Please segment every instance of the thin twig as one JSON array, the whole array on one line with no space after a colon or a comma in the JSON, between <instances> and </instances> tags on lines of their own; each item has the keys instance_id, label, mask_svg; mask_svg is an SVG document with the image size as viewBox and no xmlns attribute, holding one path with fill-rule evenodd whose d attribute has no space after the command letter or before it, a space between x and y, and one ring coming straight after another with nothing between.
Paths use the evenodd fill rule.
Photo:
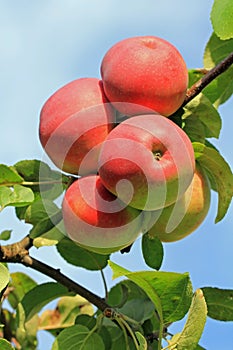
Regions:
<instances>
[{"instance_id":1,"label":"thin twig","mask_svg":"<svg viewBox=\"0 0 233 350\"><path fill-rule=\"evenodd\" d=\"M184 106L200 93L204 88L208 85L216 78L221 74L227 70L233 63L233 51L231 54L213 68L210 70L199 80L191 87L187 90L186 97L183 103L182 107Z\"/></svg>"},{"instance_id":2,"label":"thin twig","mask_svg":"<svg viewBox=\"0 0 233 350\"><path fill-rule=\"evenodd\" d=\"M97 307L102 311L103 311L110 306L101 298L84 287L75 282L63 274L61 273L59 269L55 269L48 265L28 255L26 255L22 260L22 264L27 267L29 267L46 275L50 277L68 288L69 290L74 292L85 298L91 303L95 305Z\"/></svg>"},{"instance_id":3,"label":"thin twig","mask_svg":"<svg viewBox=\"0 0 233 350\"><path fill-rule=\"evenodd\" d=\"M104 287L105 293L105 300L109 299L108 298L108 288L106 279L102 268L101 267L100 271Z\"/></svg>"}]
</instances>

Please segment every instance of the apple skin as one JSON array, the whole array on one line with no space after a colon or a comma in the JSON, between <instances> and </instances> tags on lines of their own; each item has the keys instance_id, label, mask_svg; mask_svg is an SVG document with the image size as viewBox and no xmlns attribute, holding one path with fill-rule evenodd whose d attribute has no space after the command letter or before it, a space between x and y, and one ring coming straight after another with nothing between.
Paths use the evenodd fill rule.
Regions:
<instances>
[{"instance_id":1,"label":"apple skin","mask_svg":"<svg viewBox=\"0 0 233 350\"><path fill-rule=\"evenodd\" d=\"M65 194L62 205L62 210L65 229L68 237L74 241L79 245L91 251L102 254L109 254L124 248L133 243L138 236L142 231L144 218L143 213L136 209L127 206L104 187L100 178L98 175L90 175L78 179L69 187Z\"/></svg>"},{"instance_id":2,"label":"apple skin","mask_svg":"<svg viewBox=\"0 0 233 350\"><path fill-rule=\"evenodd\" d=\"M188 85L188 71L184 60L180 53L172 44L165 40L154 36L139 36L125 39L117 43L109 49L103 58L101 65L101 74L106 95L115 108L119 110L122 114L131 115L147 113L147 108L165 116L168 116L175 112L183 103Z\"/></svg>"},{"instance_id":3,"label":"apple skin","mask_svg":"<svg viewBox=\"0 0 233 350\"><path fill-rule=\"evenodd\" d=\"M101 144L114 125L115 113L104 93L102 83L98 78L80 78L69 83L57 90L45 103L40 114L39 135L42 146L50 158L58 168L66 172L73 174L85 175L91 173L95 173L97 166L99 149Z\"/></svg>"},{"instance_id":4,"label":"apple skin","mask_svg":"<svg viewBox=\"0 0 233 350\"><path fill-rule=\"evenodd\" d=\"M115 127L108 135L102 145L99 160L99 175L105 187L128 205L141 210L156 210L173 203L184 194L191 182L195 171L195 161L193 148L190 140L185 132L172 121L157 114L135 116L127 119Z\"/></svg>"},{"instance_id":5,"label":"apple skin","mask_svg":"<svg viewBox=\"0 0 233 350\"><path fill-rule=\"evenodd\" d=\"M197 165L193 180L191 184L181 199L180 199L174 204L163 209L159 217L149 231L149 235L152 237L157 237L164 242L174 242L183 239L197 229L205 219L209 210L210 204L210 186L209 181L203 169L202 169Z\"/></svg>"}]
</instances>

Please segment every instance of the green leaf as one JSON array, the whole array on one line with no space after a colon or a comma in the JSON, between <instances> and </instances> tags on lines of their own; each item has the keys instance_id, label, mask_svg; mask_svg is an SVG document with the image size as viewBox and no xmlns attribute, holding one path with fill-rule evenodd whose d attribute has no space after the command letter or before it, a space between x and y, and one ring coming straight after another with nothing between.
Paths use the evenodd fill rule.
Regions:
<instances>
[{"instance_id":1,"label":"green leaf","mask_svg":"<svg viewBox=\"0 0 233 350\"><path fill-rule=\"evenodd\" d=\"M11 306L15 309L20 301L21 301L25 294L35 287L36 287L37 284L32 278L25 274L21 272L17 272L15 273L11 273L11 279L8 287L12 287L12 290L8 297L8 300Z\"/></svg>"},{"instance_id":2,"label":"green leaf","mask_svg":"<svg viewBox=\"0 0 233 350\"><path fill-rule=\"evenodd\" d=\"M20 185L14 185L13 188L7 187L0 187L0 210L2 210L7 206L14 206L18 207L25 206L31 203L34 199L34 195L31 189Z\"/></svg>"},{"instance_id":3,"label":"green leaf","mask_svg":"<svg viewBox=\"0 0 233 350\"><path fill-rule=\"evenodd\" d=\"M51 180L60 180L62 175L60 172L52 170L51 169L47 164L41 161L37 160L33 159L35 160L24 160L17 162L14 166L14 167L17 171L24 179L24 180L32 182L47 182ZM50 184L45 184L48 185Z\"/></svg>"},{"instance_id":4,"label":"green leaf","mask_svg":"<svg viewBox=\"0 0 233 350\"><path fill-rule=\"evenodd\" d=\"M1 263L0 264L0 292L8 285L10 278L9 270Z\"/></svg>"},{"instance_id":5,"label":"green leaf","mask_svg":"<svg viewBox=\"0 0 233 350\"><path fill-rule=\"evenodd\" d=\"M122 282L119 283L112 287L108 294L108 298L107 303L112 307L120 307L127 301L128 295L128 291L127 287L122 284ZM137 286L136 284L135 286Z\"/></svg>"},{"instance_id":6,"label":"green leaf","mask_svg":"<svg viewBox=\"0 0 233 350\"><path fill-rule=\"evenodd\" d=\"M188 70L189 80L189 84L188 86L189 88L195 83L202 78L203 78L203 77L208 71L209 70L201 69L190 69Z\"/></svg>"},{"instance_id":7,"label":"green leaf","mask_svg":"<svg viewBox=\"0 0 233 350\"><path fill-rule=\"evenodd\" d=\"M211 82L203 91L203 92L216 107L225 102L229 98L230 98L233 92L233 78L232 80L233 72L233 65L223 73ZM226 40L224 41L217 37L215 33L213 33L209 40L205 49L204 56L204 67L208 69L212 68L224 59L230 54L232 53L233 49L233 39Z\"/></svg>"},{"instance_id":8,"label":"green leaf","mask_svg":"<svg viewBox=\"0 0 233 350\"><path fill-rule=\"evenodd\" d=\"M4 186L2 187L0 187L0 211L2 210L11 202L12 190L11 188Z\"/></svg>"},{"instance_id":9,"label":"green leaf","mask_svg":"<svg viewBox=\"0 0 233 350\"><path fill-rule=\"evenodd\" d=\"M233 321L233 290L222 289L209 287L205 287L203 288L202 288L206 301L208 309L208 316L214 319L221 321Z\"/></svg>"},{"instance_id":10,"label":"green leaf","mask_svg":"<svg viewBox=\"0 0 233 350\"><path fill-rule=\"evenodd\" d=\"M188 317L182 332L177 334L173 336L173 338L169 341L170 349L179 350L185 350L187 349L192 350L196 350L198 345L199 340L203 332L206 321L207 313L207 308L204 296L202 290L198 289L194 294L188 315Z\"/></svg>"},{"instance_id":11,"label":"green leaf","mask_svg":"<svg viewBox=\"0 0 233 350\"><path fill-rule=\"evenodd\" d=\"M144 259L147 265L152 268L158 270L160 269L163 259L163 246L160 240L156 237L152 237L147 233L143 235L142 240L142 251Z\"/></svg>"},{"instance_id":12,"label":"green leaf","mask_svg":"<svg viewBox=\"0 0 233 350\"><path fill-rule=\"evenodd\" d=\"M203 94L199 94L184 107L184 113L182 118L185 122L184 130L190 137L192 141L197 140L195 141L200 141L200 137L208 138L213 137L218 138L220 133L221 127L221 118L217 110L213 106L209 99ZM200 132L196 135L197 131L190 133L190 129L193 127L194 129L197 122L198 128L200 128L200 123L202 131L200 136ZM191 119L191 125L187 127L190 117ZM193 133L195 135L197 136L193 138Z\"/></svg>"},{"instance_id":13,"label":"green leaf","mask_svg":"<svg viewBox=\"0 0 233 350\"><path fill-rule=\"evenodd\" d=\"M154 304L162 324L176 321L184 317L188 310L191 300L192 288L189 276L187 273L183 274L169 272L153 271L131 272L114 263L109 260L109 265L113 271L113 279L124 275L142 288L147 294Z\"/></svg>"},{"instance_id":14,"label":"green leaf","mask_svg":"<svg viewBox=\"0 0 233 350\"><path fill-rule=\"evenodd\" d=\"M147 297L148 297L145 291L139 286L132 281L128 279L129 280L124 280L120 282L120 283L124 289L127 288L127 300L135 299L144 299Z\"/></svg>"},{"instance_id":15,"label":"green leaf","mask_svg":"<svg viewBox=\"0 0 233 350\"><path fill-rule=\"evenodd\" d=\"M98 329L98 333L102 339L104 343L105 347L105 350L110 349L111 349L112 345L112 341L111 336L107 327L102 325L100 329Z\"/></svg>"},{"instance_id":16,"label":"green leaf","mask_svg":"<svg viewBox=\"0 0 233 350\"><path fill-rule=\"evenodd\" d=\"M5 241L9 239L10 239L12 231L13 230L5 230L1 232L0 235L0 240L5 240Z\"/></svg>"},{"instance_id":17,"label":"green leaf","mask_svg":"<svg viewBox=\"0 0 233 350\"><path fill-rule=\"evenodd\" d=\"M233 38L233 4L232 0L215 0L212 8L211 15L211 19L214 31L222 40Z\"/></svg>"},{"instance_id":18,"label":"green leaf","mask_svg":"<svg viewBox=\"0 0 233 350\"><path fill-rule=\"evenodd\" d=\"M53 350L65 350L63 349L70 350L78 349L81 350L91 350L96 349L101 350L105 350L105 347L102 338L96 333L90 333L89 329L87 327L80 325L73 325L73 326L65 329L60 333L53 344L52 349Z\"/></svg>"},{"instance_id":19,"label":"green leaf","mask_svg":"<svg viewBox=\"0 0 233 350\"><path fill-rule=\"evenodd\" d=\"M222 156L215 149L208 147L201 143L195 142L193 145L196 159L201 166L207 170L207 174L211 174L211 181L214 181L216 188L218 192L218 212L215 221L216 223L223 219L228 209L232 199L233 191L233 175L229 166Z\"/></svg>"},{"instance_id":20,"label":"green leaf","mask_svg":"<svg viewBox=\"0 0 233 350\"><path fill-rule=\"evenodd\" d=\"M20 185L17 185L13 186L14 191L12 193L10 205L17 206L23 206L27 205L32 202L33 202L34 198L34 195L31 189Z\"/></svg>"},{"instance_id":21,"label":"green leaf","mask_svg":"<svg viewBox=\"0 0 233 350\"><path fill-rule=\"evenodd\" d=\"M23 177L25 181L37 183L40 183L36 185L35 184L31 186L34 192L38 192L44 199L54 199L58 197L64 190L69 181L69 177L64 175L57 171L52 170L47 164L38 160L24 160L15 164L14 166L18 173Z\"/></svg>"},{"instance_id":22,"label":"green leaf","mask_svg":"<svg viewBox=\"0 0 233 350\"><path fill-rule=\"evenodd\" d=\"M3 165L5 164L0 164L0 185L12 186L12 185L21 183L22 181L23 183L23 179L17 172L14 168L14 167Z\"/></svg>"},{"instance_id":23,"label":"green leaf","mask_svg":"<svg viewBox=\"0 0 233 350\"><path fill-rule=\"evenodd\" d=\"M152 317L155 310L154 309L154 305L150 299L149 298L145 299L135 299L137 298L129 300L120 308L118 308L118 311L124 315L126 315L140 324L143 324L146 320L151 318ZM140 307L137 306L141 305L140 306Z\"/></svg>"},{"instance_id":24,"label":"green leaf","mask_svg":"<svg viewBox=\"0 0 233 350\"><path fill-rule=\"evenodd\" d=\"M64 237L56 246L58 251L63 258L69 263L73 265L85 268L89 270L99 270L104 268L107 264L109 257L109 255L104 255L91 252L79 246L74 242L68 238Z\"/></svg>"},{"instance_id":25,"label":"green leaf","mask_svg":"<svg viewBox=\"0 0 233 350\"><path fill-rule=\"evenodd\" d=\"M54 214L49 217L46 217L37 223L30 231L30 236L33 240L34 239L37 237L39 237L52 229L56 226L58 226L58 229L62 229L62 225L64 225L61 223L62 217L62 213L60 209ZM59 227L58 225L59 223Z\"/></svg>"},{"instance_id":26,"label":"green leaf","mask_svg":"<svg viewBox=\"0 0 233 350\"><path fill-rule=\"evenodd\" d=\"M31 223L29 224L35 225L41 221L46 218L50 218L58 213L60 209L58 207L53 201L47 199L41 200L43 199L38 199L30 205L27 208L24 214L24 219L26 223Z\"/></svg>"},{"instance_id":27,"label":"green leaf","mask_svg":"<svg viewBox=\"0 0 233 350\"><path fill-rule=\"evenodd\" d=\"M105 322L111 338L111 347L106 349L113 350L135 350L135 346L133 342L132 338L129 337L125 338L124 334L121 329L117 326L113 324L113 322L107 319Z\"/></svg>"},{"instance_id":28,"label":"green leaf","mask_svg":"<svg viewBox=\"0 0 233 350\"><path fill-rule=\"evenodd\" d=\"M22 304L25 311L25 316L27 321L29 319L32 317L37 313L47 304L51 301L59 297L67 295L71 295L67 288L57 283L53 282L49 282L37 286L29 291L24 297L22 300Z\"/></svg>"},{"instance_id":29,"label":"green leaf","mask_svg":"<svg viewBox=\"0 0 233 350\"><path fill-rule=\"evenodd\" d=\"M148 320L145 321L142 326L143 332L143 334L148 336L148 342L153 339L153 349L157 350L156 344L157 345L158 345L158 341L160 325L160 324L157 316L155 312L153 316Z\"/></svg>"},{"instance_id":30,"label":"green leaf","mask_svg":"<svg viewBox=\"0 0 233 350\"><path fill-rule=\"evenodd\" d=\"M215 152L216 150L219 154L220 152L219 151L209 140L205 140L205 145L208 147L215 149Z\"/></svg>"},{"instance_id":31,"label":"green leaf","mask_svg":"<svg viewBox=\"0 0 233 350\"><path fill-rule=\"evenodd\" d=\"M90 331L94 326L95 328L96 322L96 318L92 316L85 314L80 314L76 317L75 322L75 324L79 324L84 326L88 328Z\"/></svg>"},{"instance_id":32,"label":"green leaf","mask_svg":"<svg viewBox=\"0 0 233 350\"><path fill-rule=\"evenodd\" d=\"M14 349L10 343L6 340L4 339L0 339L0 349L3 350L14 350Z\"/></svg>"},{"instance_id":33,"label":"green leaf","mask_svg":"<svg viewBox=\"0 0 233 350\"><path fill-rule=\"evenodd\" d=\"M189 137L192 142L199 141L197 142L205 143L205 136L206 138L205 131L205 127L201 121L194 115L190 115L189 118L186 119L184 123L183 129L185 132Z\"/></svg>"},{"instance_id":34,"label":"green leaf","mask_svg":"<svg viewBox=\"0 0 233 350\"><path fill-rule=\"evenodd\" d=\"M145 272L141 273L131 273L131 272L116 264L111 261L107 262L111 268L113 272L113 279L124 276L128 277L131 280L143 289L154 304L158 313L161 323L163 323L163 314L161 302L159 297L157 293L153 287L150 282L145 281L144 276L145 278Z\"/></svg>"},{"instance_id":35,"label":"green leaf","mask_svg":"<svg viewBox=\"0 0 233 350\"><path fill-rule=\"evenodd\" d=\"M30 232L30 237L34 239L33 243L35 247L48 246L54 245L58 243L64 236L64 227L62 219L62 212L54 202L50 200L46 199L42 200L41 198L36 200L23 211L18 211L17 214L20 220L25 220L25 222L34 225Z\"/></svg>"},{"instance_id":36,"label":"green leaf","mask_svg":"<svg viewBox=\"0 0 233 350\"><path fill-rule=\"evenodd\" d=\"M77 316L75 323L80 325L85 326L90 330L92 330L96 325L96 318L94 317L89 316L89 315L82 314ZM110 349L111 349L112 343L110 332L109 332L107 327L102 325L101 326L97 332L100 337L101 337L103 341L105 346L105 350Z\"/></svg>"}]
</instances>

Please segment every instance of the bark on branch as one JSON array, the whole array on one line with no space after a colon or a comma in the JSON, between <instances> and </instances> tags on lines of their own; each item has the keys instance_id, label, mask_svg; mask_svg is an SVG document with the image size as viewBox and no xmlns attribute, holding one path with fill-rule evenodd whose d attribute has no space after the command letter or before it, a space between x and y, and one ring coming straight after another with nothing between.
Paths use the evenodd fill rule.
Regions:
<instances>
[{"instance_id":1,"label":"bark on branch","mask_svg":"<svg viewBox=\"0 0 233 350\"><path fill-rule=\"evenodd\" d=\"M35 259L29 255L29 249L34 245L32 240L28 235L20 241L16 243L3 246L0 246L0 262L11 263L20 263L27 267L29 267L46 275L50 277L70 290L83 297L102 311L110 307L104 300L84 287L75 282L61 273L59 269L56 269L42 262Z\"/></svg>"},{"instance_id":2,"label":"bark on branch","mask_svg":"<svg viewBox=\"0 0 233 350\"><path fill-rule=\"evenodd\" d=\"M59 269L55 269L48 265L28 255L27 255L23 257L22 263L24 266L29 267L46 275L57 281L59 283L65 286L71 291L76 293L85 298L91 303L95 305L97 307L102 311L103 311L110 306L101 298L84 287L75 282L63 274L61 273Z\"/></svg>"},{"instance_id":3,"label":"bark on branch","mask_svg":"<svg viewBox=\"0 0 233 350\"><path fill-rule=\"evenodd\" d=\"M24 256L29 254L28 253L29 249L33 246L33 241L29 236L25 236L21 241L11 244L3 246L0 246L0 262L2 262L9 263L7 262L16 263L21 263Z\"/></svg>"}]
</instances>

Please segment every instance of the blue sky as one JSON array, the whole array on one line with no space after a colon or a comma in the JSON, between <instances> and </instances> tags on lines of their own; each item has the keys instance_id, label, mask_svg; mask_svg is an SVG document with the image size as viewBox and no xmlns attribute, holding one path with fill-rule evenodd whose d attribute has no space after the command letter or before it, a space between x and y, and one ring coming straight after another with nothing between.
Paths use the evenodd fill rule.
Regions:
<instances>
[{"instance_id":1,"label":"blue sky","mask_svg":"<svg viewBox=\"0 0 233 350\"><path fill-rule=\"evenodd\" d=\"M201 67L204 48L212 30L209 18L213 0L197 0L193 1L179 0L146 0L142 1L128 0L122 2L115 0L66 0L15 1L10 0L1 2L0 21L0 40L1 44L0 67L1 74L0 85L1 112L0 145L0 162L11 165L22 159L40 159L44 157L38 137L39 112L46 99L57 89L70 81L80 77L99 77L100 62L106 51L116 42L127 37L139 35L156 35L168 40L176 46L183 56L189 68ZM232 229L233 225L232 206L223 221L215 225L214 221L217 207L217 196L213 193L211 208L207 218L203 225L192 235L180 242L165 245L165 257L162 269L167 271L190 272L194 288L205 286L216 286L220 288L233 288L232 259ZM205 347L212 350L223 348L227 350L232 348L232 325L208 320L201 344ZM56 267L61 267L62 271L97 293L103 294L103 288L99 274L77 269L65 263L51 251L49 264ZM232 140L233 120L232 115L233 99L231 98L220 110L224 122L220 138L214 142L228 162L233 165ZM13 229L13 241L17 240L31 229L15 219L11 207L0 213L0 230ZM140 253L140 242L138 239L130 255L113 254L114 261L134 271L146 268ZM50 348L52 340L51 336L41 333L39 350ZM39 251L33 250L35 256L47 262L48 248L44 248ZM40 282L48 280L39 274L26 271ZM110 269L105 269L109 285L113 285ZM170 329L175 332L181 330L182 322ZM13 266L12 271L20 270L20 266Z\"/></svg>"}]
</instances>

